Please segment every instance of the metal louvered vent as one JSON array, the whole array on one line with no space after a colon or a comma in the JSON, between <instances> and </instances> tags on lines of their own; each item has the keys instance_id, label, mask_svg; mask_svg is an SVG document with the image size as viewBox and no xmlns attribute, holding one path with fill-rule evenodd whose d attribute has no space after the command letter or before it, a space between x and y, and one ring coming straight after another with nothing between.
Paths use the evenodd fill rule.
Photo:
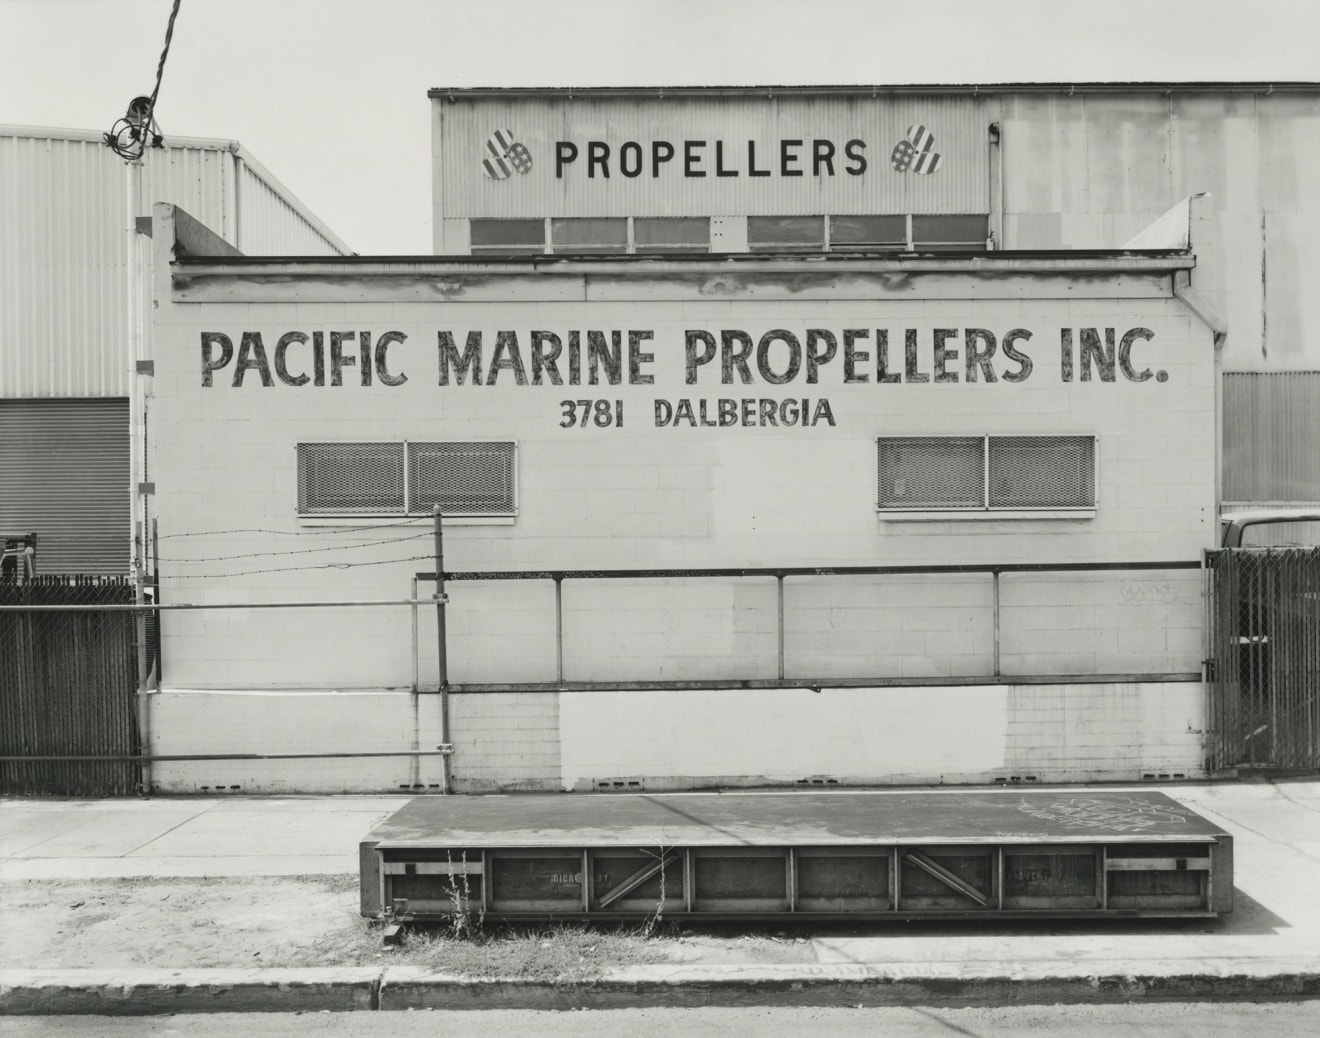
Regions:
<instances>
[{"instance_id":1,"label":"metal louvered vent","mask_svg":"<svg viewBox=\"0 0 1320 1038\"><path fill-rule=\"evenodd\" d=\"M1096 503L1095 438L1090 436L999 436L993 437L898 437L877 439L877 509L882 510L1005 510L1094 508Z\"/></svg>"},{"instance_id":2,"label":"metal louvered vent","mask_svg":"<svg viewBox=\"0 0 1320 1038\"><path fill-rule=\"evenodd\" d=\"M980 437L903 437L878 439L878 509L980 508L984 506L984 439Z\"/></svg>"},{"instance_id":3,"label":"metal louvered vent","mask_svg":"<svg viewBox=\"0 0 1320 1038\"><path fill-rule=\"evenodd\" d=\"M399 513L403 511L405 500L404 475L404 452L402 443L302 443L298 444L298 510L300 514L332 513L347 514Z\"/></svg>"},{"instance_id":4,"label":"metal louvered vent","mask_svg":"<svg viewBox=\"0 0 1320 1038\"><path fill-rule=\"evenodd\" d=\"M409 443L408 448L409 485L409 510L413 512L431 511L438 504L445 513L484 514L512 514L515 510L515 444L511 442L450 442L446 443Z\"/></svg>"},{"instance_id":5,"label":"metal louvered vent","mask_svg":"<svg viewBox=\"0 0 1320 1038\"><path fill-rule=\"evenodd\" d=\"M1055 437L989 437L989 508L1069 508L1094 507L1095 501L1094 438L1087 436Z\"/></svg>"}]
</instances>

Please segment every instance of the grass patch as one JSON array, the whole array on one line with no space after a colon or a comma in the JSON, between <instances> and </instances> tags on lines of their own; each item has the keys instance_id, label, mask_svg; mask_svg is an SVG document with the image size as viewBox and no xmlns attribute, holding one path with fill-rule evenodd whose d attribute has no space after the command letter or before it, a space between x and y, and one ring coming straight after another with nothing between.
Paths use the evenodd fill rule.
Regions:
<instances>
[{"instance_id":1,"label":"grass patch","mask_svg":"<svg viewBox=\"0 0 1320 1038\"><path fill-rule=\"evenodd\" d=\"M478 978L584 982L599 978L609 970L622 966L666 961L663 941L636 928L599 929L579 924L554 924L546 926L489 925L457 937L448 926L408 925L399 944L384 946L384 924L356 919L351 927L323 939L314 950L295 955L279 964L292 966L383 965L411 966L431 972Z\"/></svg>"},{"instance_id":2,"label":"grass patch","mask_svg":"<svg viewBox=\"0 0 1320 1038\"><path fill-rule=\"evenodd\" d=\"M442 931L415 930L409 933L402 948L412 964L432 971L476 977L578 982L597 979L610 969L627 965L660 961L664 957L649 937L634 929L599 930L582 925L564 924L541 928L503 926L457 939Z\"/></svg>"}]
</instances>

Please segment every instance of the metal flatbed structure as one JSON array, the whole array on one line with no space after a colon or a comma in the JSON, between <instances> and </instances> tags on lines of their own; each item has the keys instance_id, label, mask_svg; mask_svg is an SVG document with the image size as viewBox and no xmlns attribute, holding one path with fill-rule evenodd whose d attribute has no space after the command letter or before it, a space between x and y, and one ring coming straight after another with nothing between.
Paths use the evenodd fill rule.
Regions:
<instances>
[{"instance_id":1,"label":"metal flatbed structure","mask_svg":"<svg viewBox=\"0 0 1320 1038\"><path fill-rule=\"evenodd\" d=\"M969 790L467 796L418 797L381 823L360 843L362 915L398 921L442 920L462 911L494 919L639 919L659 912L668 917L718 920L792 916L803 919L1216 916L1232 909L1232 837L1165 794L1151 791L1039 790Z\"/></svg>"}]
</instances>

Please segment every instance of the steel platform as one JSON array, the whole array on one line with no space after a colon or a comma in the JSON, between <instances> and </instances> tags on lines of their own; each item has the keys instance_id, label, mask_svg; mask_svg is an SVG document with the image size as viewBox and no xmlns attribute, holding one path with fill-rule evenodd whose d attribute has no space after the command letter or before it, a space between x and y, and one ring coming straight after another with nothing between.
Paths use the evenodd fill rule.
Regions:
<instances>
[{"instance_id":1,"label":"steel platform","mask_svg":"<svg viewBox=\"0 0 1320 1038\"><path fill-rule=\"evenodd\" d=\"M462 911L490 919L639 919L660 912L668 918L747 919L776 915L813 919L1216 916L1232 909L1232 837L1163 793L1077 790L920 791L466 796L419 796L380 824L360 844L361 913L366 917L402 921L442 920Z\"/></svg>"}]
</instances>

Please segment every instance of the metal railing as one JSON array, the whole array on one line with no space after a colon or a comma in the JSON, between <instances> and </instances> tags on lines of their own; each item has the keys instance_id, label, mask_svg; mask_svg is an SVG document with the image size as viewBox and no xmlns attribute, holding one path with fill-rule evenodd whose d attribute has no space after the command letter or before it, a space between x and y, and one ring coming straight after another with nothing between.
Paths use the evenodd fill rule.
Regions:
<instances>
[{"instance_id":1,"label":"metal railing","mask_svg":"<svg viewBox=\"0 0 1320 1038\"><path fill-rule=\"evenodd\" d=\"M820 685L967 684L998 682L1007 678L1002 661L1001 581L1004 576L1031 574L1104 573L1199 570L1202 562L1181 560L1138 562L974 564L877 566L687 568L658 569L443 571L440 587L446 582L551 581L554 586L555 682L500 683L499 687L539 688L599 684L603 682L566 681L564 639L564 582L589 580L774 579L776 583L776 675L774 679L662 681L610 681L610 687L682 688L741 687L816 687ZM993 658L992 675L964 675L931 679L864 676L822 681L790 677L786 666L786 627L785 580L792 578L912 576L983 575L990 579L992 598ZM1070 680L1105 681L1198 681L1200 671L1165 671L1151 672L1122 672L1088 675L1066 675ZM418 616L416 604L413 608L414 689L419 687ZM1012 674L1012 681L1025 683L1061 680L1062 674ZM419 602L420 583L437 581L437 572L417 572L412 582L412 597ZM448 650L442 627L440 638L442 684L448 685ZM475 688L479 686L467 684L450 687Z\"/></svg>"}]
</instances>

